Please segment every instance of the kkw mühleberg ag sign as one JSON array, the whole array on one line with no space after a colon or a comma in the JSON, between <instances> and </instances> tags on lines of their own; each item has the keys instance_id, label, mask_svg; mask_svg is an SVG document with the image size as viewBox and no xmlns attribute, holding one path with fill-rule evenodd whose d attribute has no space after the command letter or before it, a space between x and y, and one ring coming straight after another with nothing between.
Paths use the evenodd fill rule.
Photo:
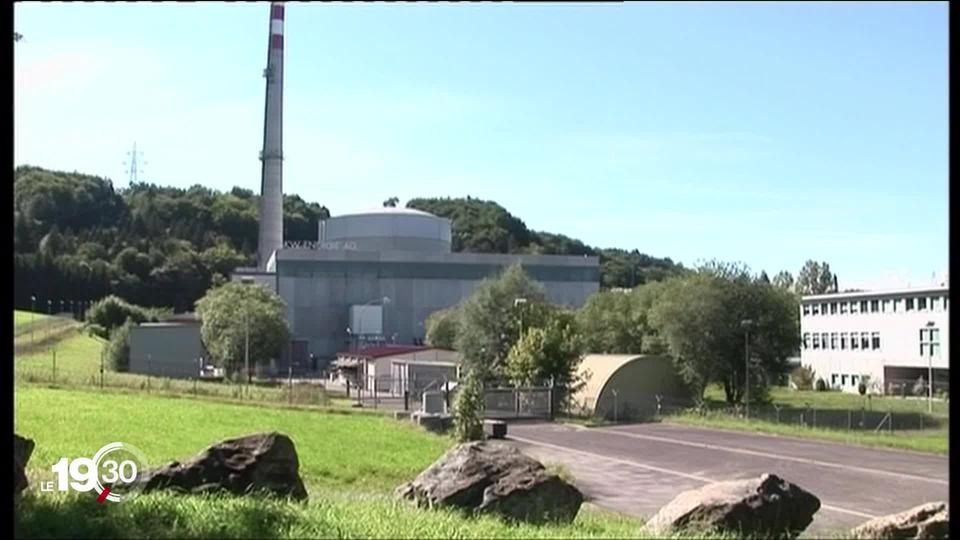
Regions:
<instances>
[{"instance_id":1,"label":"kkw m\u00fchleberg ag sign","mask_svg":"<svg viewBox=\"0 0 960 540\"><path fill-rule=\"evenodd\" d=\"M40 482L40 490L44 492L60 491L95 492L99 503L107 501L118 502L129 500L142 490L144 473L147 467L147 461L141 451L128 443L112 442L100 448L92 457L80 457L72 459L63 457L52 466L52 470L56 477L55 481Z\"/></svg>"}]
</instances>

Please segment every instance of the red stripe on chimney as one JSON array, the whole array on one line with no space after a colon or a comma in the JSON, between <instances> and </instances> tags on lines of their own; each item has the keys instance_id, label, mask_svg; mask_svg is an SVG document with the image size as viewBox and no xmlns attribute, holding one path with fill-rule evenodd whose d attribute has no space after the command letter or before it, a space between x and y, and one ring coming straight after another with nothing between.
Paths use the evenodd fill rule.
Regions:
<instances>
[{"instance_id":1,"label":"red stripe on chimney","mask_svg":"<svg viewBox=\"0 0 960 540\"><path fill-rule=\"evenodd\" d=\"M271 11L271 19L276 20L276 19L283 20L284 18L284 6L281 4L273 4Z\"/></svg>"},{"instance_id":2,"label":"red stripe on chimney","mask_svg":"<svg viewBox=\"0 0 960 540\"><path fill-rule=\"evenodd\" d=\"M279 34L272 34L271 37L271 49L283 49L283 35Z\"/></svg>"}]
</instances>

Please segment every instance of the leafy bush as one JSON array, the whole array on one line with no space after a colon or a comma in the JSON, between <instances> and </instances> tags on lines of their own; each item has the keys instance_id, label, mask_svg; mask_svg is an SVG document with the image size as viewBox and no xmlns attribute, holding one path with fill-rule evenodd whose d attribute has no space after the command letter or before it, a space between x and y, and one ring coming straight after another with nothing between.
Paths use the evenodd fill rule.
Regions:
<instances>
[{"instance_id":1,"label":"leafy bush","mask_svg":"<svg viewBox=\"0 0 960 540\"><path fill-rule=\"evenodd\" d=\"M790 379L798 391L799 390L813 390L814 382L817 379L814 371L810 366L801 366L794 369L790 374Z\"/></svg>"},{"instance_id":2,"label":"leafy bush","mask_svg":"<svg viewBox=\"0 0 960 540\"><path fill-rule=\"evenodd\" d=\"M129 345L129 337L130 329L134 324L133 320L128 318L125 323L112 333L107 348L106 353L109 364L114 371L123 372L129 371L130 350Z\"/></svg>"},{"instance_id":3,"label":"leafy bush","mask_svg":"<svg viewBox=\"0 0 960 540\"><path fill-rule=\"evenodd\" d=\"M858 387L858 390L861 396L866 395L867 392L870 385L870 375L861 375L860 380Z\"/></svg>"},{"instance_id":4,"label":"leafy bush","mask_svg":"<svg viewBox=\"0 0 960 540\"><path fill-rule=\"evenodd\" d=\"M109 333L107 329L102 326L98 324L92 323L87 323L84 328L88 335L92 337L98 337L105 340L109 339Z\"/></svg>"},{"instance_id":5,"label":"leafy bush","mask_svg":"<svg viewBox=\"0 0 960 540\"><path fill-rule=\"evenodd\" d=\"M473 369L469 369L462 383L458 385L454 406L455 415L454 422L454 434L457 442L465 442L483 439L483 429L482 420L484 403L483 396L483 383L480 375Z\"/></svg>"},{"instance_id":6,"label":"leafy bush","mask_svg":"<svg viewBox=\"0 0 960 540\"><path fill-rule=\"evenodd\" d=\"M821 392L826 391L828 388L826 382L821 378L817 378L815 386L816 391Z\"/></svg>"},{"instance_id":7,"label":"leafy bush","mask_svg":"<svg viewBox=\"0 0 960 540\"><path fill-rule=\"evenodd\" d=\"M137 324L145 322L156 322L172 311L168 309L158 308L147 308L132 304L116 295L110 295L97 302L86 312L85 319L89 327L97 326L105 330L106 334L101 337L108 338L116 327L121 327L128 319Z\"/></svg>"},{"instance_id":8,"label":"leafy bush","mask_svg":"<svg viewBox=\"0 0 960 540\"><path fill-rule=\"evenodd\" d=\"M915 383L912 389L914 395L921 397L927 395L927 385L925 380L922 375Z\"/></svg>"}]
</instances>

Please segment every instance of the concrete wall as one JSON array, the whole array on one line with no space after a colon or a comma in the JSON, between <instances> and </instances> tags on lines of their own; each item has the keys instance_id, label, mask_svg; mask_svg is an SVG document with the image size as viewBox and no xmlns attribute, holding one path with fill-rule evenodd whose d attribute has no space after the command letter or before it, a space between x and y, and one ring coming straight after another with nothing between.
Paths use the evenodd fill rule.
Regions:
<instances>
[{"instance_id":1,"label":"concrete wall","mask_svg":"<svg viewBox=\"0 0 960 540\"><path fill-rule=\"evenodd\" d=\"M949 295L948 289L932 289L927 290L824 295L805 297L801 304L801 339L807 338L807 343L802 347L801 362L815 371L818 378L823 378L829 385L836 374L837 386L847 392L857 392L860 376L867 375L881 386L885 381L885 366L927 368L931 363L933 368L949 369L949 302L945 307L943 298ZM932 357L920 355L920 331L932 322L939 334L940 352ZM859 339L864 331L871 336L871 348L865 350L861 347L852 350L848 338L846 349L841 349L843 334L857 333ZM813 349L813 334L827 334L828 347L824 350L822 340L818 349ZM872 335L879 333L880 349L872 349ZM917 310L919 298L926 298L927 310ZM906 301L913 298L914 310L906 311ZM855 313L851 313L851 302L856 302ZM836 336L836 348L831 348L834 333ZM866 302L867 312L863 312L862 302ZM837 304L836 313L832 313L833 303ZM828 313L822 314L825 305ZM876 301L877 311L872 310ZM840 305L846 301L846 308ZM813 314L815 305L817 314Z\"/></svg>"},{"instance_id":2,"label":"concrete wall","mask_svg":"<svg viewBox=\"0 0 960 540\"><path fill-rule=\"evenodd\" d=\"M288 321L294 337L309 340L310 351L321 357L333 357L337 352L348 350L350 343L346 329L349 325L349 306L363 304L387 296L391 301L383 306L383 336L387 343L412 344L415 338L425 338L425 319L435 311L453 306L470 295L485 277L493 277L515 259L508 256L465 254L372 253L368 252L320 252L305 250L284 250L278 259L279 293L286 303ZM595 258L586 260L574 257L527 257L528 261L538 264L525 265L525 270L544 285L548 301L577 308L599 289L599 269Z\"/></svg>"},{"instance_id":3,"label":"concrete wall","mask_svg":"<svg viewBox=\"0 0 960 540\"><path fill-rule=\"evenodd\" d=\"M175 378L190 378L198 376L200 370L198 359L204 355L199 324L164 323L136 325L130 329L130 372Z\"/></svg>"}]
</instances>

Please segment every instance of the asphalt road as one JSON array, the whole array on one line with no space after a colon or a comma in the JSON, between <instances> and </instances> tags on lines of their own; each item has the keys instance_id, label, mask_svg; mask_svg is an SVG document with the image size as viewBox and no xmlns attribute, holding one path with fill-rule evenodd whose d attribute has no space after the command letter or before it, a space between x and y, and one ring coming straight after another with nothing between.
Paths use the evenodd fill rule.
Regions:
<instances>
[{"instance_id":1,"label":"asphalt road","mask_svg":"<svg viewBox=\"0 0 960 540\"><path fill-rule=\"evenodd\" d=\"M598 428L585 428L553 423L518 423L509 425L508 438L514 441L527 453L545 463L561 463L574 476L574 482L594 505L649 518L662 506L682 492L711 482L751 477L767 472L776 474L819 496L822 506L804 536L843 531L876 516L899 512L926 502L948 500L948 458L944 456L864 447L776 436L664 424L644 424Z\"/></svg>"}]
</instances>

